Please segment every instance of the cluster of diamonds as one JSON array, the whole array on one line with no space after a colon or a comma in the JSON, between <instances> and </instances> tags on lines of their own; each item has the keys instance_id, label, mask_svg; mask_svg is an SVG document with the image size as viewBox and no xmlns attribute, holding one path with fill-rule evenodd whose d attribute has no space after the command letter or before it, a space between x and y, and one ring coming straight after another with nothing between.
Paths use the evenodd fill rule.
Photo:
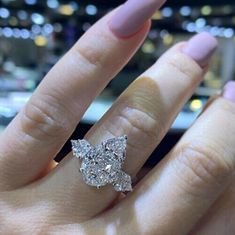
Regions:
<instances>
[{"instance_id":1,"label":"cluster of diamonds","mask_svg":"<svg viewBox=\"0 0 235 235\"><path fill-rule=\"evenodd\" d=\"M84 140L71 140L73 155L81 160L80 172L82 173L82 176L86 184L99 188L108 184L112 184L115 190L123 192L130 191L132 190L131 177L127 174L121 169L126 156L126 152L127 136L122 136L114 138L105 141L95 147L91 145L88 141Z\"/></svg>"}]
</instances>

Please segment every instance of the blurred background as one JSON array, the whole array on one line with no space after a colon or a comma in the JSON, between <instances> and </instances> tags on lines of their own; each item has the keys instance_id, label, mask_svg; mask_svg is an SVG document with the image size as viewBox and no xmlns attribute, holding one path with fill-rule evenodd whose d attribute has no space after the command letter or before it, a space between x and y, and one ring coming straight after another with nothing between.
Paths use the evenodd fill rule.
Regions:
<instances>
[{"instance_id":1,"label":"blurred background","mask_svg":"<svg viewBox=\"0 0 235 235\"><path fill-rule=\"evenodd\" d=\"M0 132L3 130L27 101L32 93L48 71L58 60L93 23L113 8L124 2L120 0L83 0L79 1L51 0L0 0ZM120 74L111 82L100 96L94 101L82 120L72 138L82 138L86 132L107 110L119 94L140 74L157 60L161 54L176 42L187 39L197 32L206 31L217 37L221 44L213 60L210 69L203 82L179 115L168 134L153 154L147 164L153 165L174 145L184 132L192 123L202 109L209 96L217 93L227 81L235 79L235 5L234 0L199 0L195 1L183 0L169 0L165 6L154 14L152 28L147 39L139 51ZM68 142L57 156L58 160L69 151L70 143Z\"/></svg>"}]
</instances>

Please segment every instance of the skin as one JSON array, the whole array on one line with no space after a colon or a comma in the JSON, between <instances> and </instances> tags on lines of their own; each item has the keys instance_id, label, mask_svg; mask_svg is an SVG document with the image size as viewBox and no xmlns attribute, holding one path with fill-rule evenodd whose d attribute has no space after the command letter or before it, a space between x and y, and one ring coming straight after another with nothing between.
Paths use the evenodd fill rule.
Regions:
<instances>
[{"instance_id":1,"label":"skin","mask_svg":"<svg viewBox=\"0 0 235 235\"><path fill-rule=\"evenodd\" d=\"M150 23L146 23L138 33L127 39L119 39L107 28L112 12L94 25L76 44L50 71L25 107L12 122L0 137L0 234L128 234L151 234L170 235L195 234L199 235L235 234L234 217L235 213L234 200L235 139L230 137L235 135L235 104L219 96L213 100L168 156L137 184L133 192L125 196L116 192L109 186L98 190L85 184L78 172L78 162L70 153L56 166L53 161L55 155L67 140L91 102L128 61L143 41L148 32ZM125 134L129 137L126 160L124 170L133 176L137 174L148 157L167 132L176 116L201 81L206 70L201 68L195 61L181 52L184 42L173 47L161 57L159 61L141 75L118 99L113 106L95 126L84 136L94 145L105 139Z\"/></svg>"}]
</instances>

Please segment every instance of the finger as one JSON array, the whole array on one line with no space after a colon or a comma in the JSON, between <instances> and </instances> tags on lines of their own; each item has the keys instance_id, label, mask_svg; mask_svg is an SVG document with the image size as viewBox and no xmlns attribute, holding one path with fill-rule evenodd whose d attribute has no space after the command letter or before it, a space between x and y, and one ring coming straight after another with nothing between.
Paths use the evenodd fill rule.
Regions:
<instances>
[{"instance_id":1,"label":"finger","mask_svg":"<svg viewBox=\"0 0 235 235\"><path fill-rule=\"evenodd\" d=\"M235 226L234 222L235 218L235 208L234 204L235 198L235 173L234 171L232 181L226 189L213 205L194 228L190 234L209 234L207 235L214 234L235 234ZM235 82L229 82L225 87L224 97L230 100L235 101Z\"/></svg>"},{"instance_id":2,"label":"finger","mask_svg":"<svg viewBox=\"0 0 235 235\"><path fill-rule=\"evenodd\" d=\"M192 228L206 212L232 180L235 167L235 140L233 137L235 134L235 86L229 86L224 94L224 98L218 98L210 105L191 128L184 136L163 162L158 166L152 172L139 186L133 195L121 205L121 210L130 211L136 210L135 219L139 221L141 234L152 234L156 233L163 234L187 234ZM233 97L232 99L228 100L228 93ZM144 220L148 222L140 224L140 222Z\"/></svg>"},{"instance_id":3,"label":"finger","mask_svg":"<svg viewBox=\"0 0 235 235\"><path fill-rule=\"evenodd\" d=\"M35 179L60 149L69 137L84 113L88 106L95 97L128 61L140 45L148 32L149 24L148 19L151 15L163 2L163 0L158 0L154 1L145 1L145 4L139 5L146 8L141 16L137 15L133 16L134 12L130 10L130 16L126 15L126 20L131 17L128 29L126 27L125 22L118 25L114 24L120 19L122 11L130 8L135 1L122 7L116 14L112 13L102 19L91 28L59 62L54 66L32 97L26 106L10 125L2 136L0 142L1 155L0 164L1 171L0 176L0 184L1 188L5 188L17 187ZM125 39L120 38L122 24L125 29ZM126 38L129 33L130 37Z\"/></svg>"},{"instance_id":4,"label":"finger","mask_svg":"<svg viewBox=\"0 0 235 235\"><path fill-rule=\"evenodd\" d=\"M97 144L106 139L116 136L126 134L128 137L127 157L125 161L124 171L133 176L137 173L156 146L166 133L174 119L186 101L192 94L198 84L202 79L204 71L194 60L190 57L190 53L187 54L182 51L192 43L196 43L198 46L197 50L206 49L200 45L202 38L208 40L215 46L207 48L208 62L211 52L215 50L216 44L215 39L208 35L202 34L197 36L185 44L180 44L170 50L151 68L142 75L124 92L111 109L93 129L87 134L86 138L93 144ZM78 167L77 160L70 154L67 158L53 173L45 183L47 188L54 184L53 191L59 190L60 188L67 189L60 193L60 198L69 197L72 204L75 200L77 204L83 207L77 207L78 212L89 217L101 211L105 208L114 200L117 195L112 187L106 187L98 191L84 183L81 176L78 173Z\"/></svg>"},{"instance_id":5,"label":"finger","mask_svg":"<svg viewBox=\"0 0 235 235\"><path fill-rule=\"evenodd\" d=\"M216 201L212 206L200 220L197 224L192 230L189 234L192 235L203 235L226 234L230 235L231 234L235 234L235 223L234 225L235 217L235 208L234 204L235 198L235 176L233 176L233 181Z\"/></svg>"}]
</instances>

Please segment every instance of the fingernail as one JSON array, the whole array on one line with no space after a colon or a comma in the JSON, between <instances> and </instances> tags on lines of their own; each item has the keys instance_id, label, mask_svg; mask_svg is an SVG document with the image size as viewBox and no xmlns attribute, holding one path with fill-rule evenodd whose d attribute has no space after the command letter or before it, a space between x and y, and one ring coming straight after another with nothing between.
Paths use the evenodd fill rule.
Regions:
<instances>
[{"instance_id":1,"label":"fingernail","mask_svg":"<svg viewBox=\"0 0 235 235\"><path fill-rule=\"evenodd\" d=\"M109 23L109 26L111 30L117 37L124 38L130 37L139 31L147 20L151 18L151 17L155 12L155 11L161 7L166 0L128 0L126 3L119 8Z\"/></svg>"},{"instance_id":2,"label":"fingernail","mask_svg":"<svg viewBox=\"0 0 235 235\"><path fill-rule=\"evenodd\" d=\"M231 81L227 83L224 88L222 96L226 99L231 101L234 102L235 102L235 81Z\"/></svg>"},{"instance_id":3,"label":"fingernail","mask_svg":"<svg viewBox=\"0 0 235 235\"><path fill-rule=\"evenodd\" d=\"M208 33L205 32L198 34L190 39L182 49L182 52L187 55L189 56L197 62L201 67L205 67L209 63L210 59L217 48L218 47L218 43L215 37L212 36Z\"/></svg>"}]
</instances>

